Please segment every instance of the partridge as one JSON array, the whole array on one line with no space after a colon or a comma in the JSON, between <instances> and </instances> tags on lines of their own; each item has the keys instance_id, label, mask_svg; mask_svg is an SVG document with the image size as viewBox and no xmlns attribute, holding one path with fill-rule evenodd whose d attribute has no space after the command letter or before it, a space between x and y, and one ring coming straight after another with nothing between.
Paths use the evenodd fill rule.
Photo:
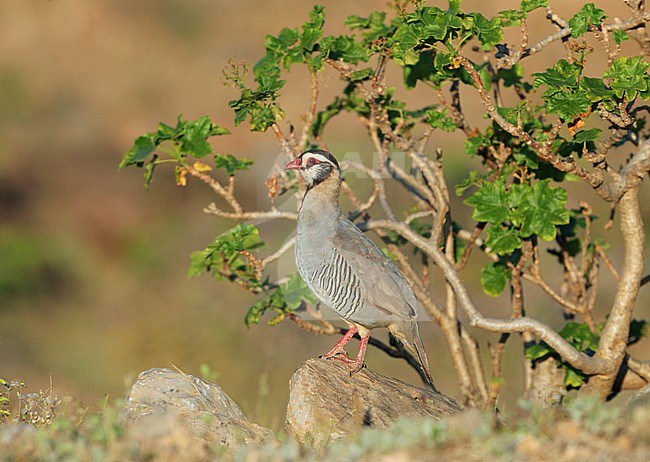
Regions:
<instances>
[{"instance_id":1,"label":"partridge","mask_svg":"<svg viewBox=\"0 0 650 462\"><path fill-rule=\"evenodd\" d=\"M432 382L425 350L419 332L416 320L419 304L413 290L400 270L359 228L344 215L339 206L339 195L342 178L339 164L333 155L323 150L312 148L287 164L285 169L298 171L306 182L307 188L298 214L295 253L298 270L306 284L320 301L331 308L349 324L350 328L333 349L322 357L329 359L337 359L351 366L352 374L364 368L364 358L371 330L377 328L386 328L416 356L428 381ZM349 358L343 348L357 332L361 338L358 353L355 359Z\"/></svg>"}]
</instances>

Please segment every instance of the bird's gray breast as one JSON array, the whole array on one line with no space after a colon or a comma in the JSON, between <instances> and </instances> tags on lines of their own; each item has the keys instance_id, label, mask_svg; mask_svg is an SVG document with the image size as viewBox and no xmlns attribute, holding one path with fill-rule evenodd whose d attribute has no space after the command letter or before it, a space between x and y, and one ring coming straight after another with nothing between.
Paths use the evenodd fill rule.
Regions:
<instances>
[{"instance_id":1,"label":"bird's gray breast","mask_svg":"<svg viewBox=\"0 0 650 462\"><path fill-rule=\"evenodd\" d=\"M343 216L339 209L331 210L321 203L316 206L306 201L301 209L298 220L296 246L296 260L299 271L306 283L319 300L344 318L369 328L385 327L395 322L415 319L418 303L412 289L400 271L380 249L360 231L358 227Z\"/></svg>"},{"instance_id":2,"label":"bird's gray breast","mask_svg":"<svg viewBox=\"0 0 650 462\"><path fill-rule=\"evenodd\" d=\"M299 272L308 286L320 301L331 308L344 318L349 319L363 304L363 295L360 280L351 266L337 249L334 243L338 233L333 225L337 220L327 221L317 213L302 213L298 223L296 245L296 261Z\"/></svg>"}]
</instances>

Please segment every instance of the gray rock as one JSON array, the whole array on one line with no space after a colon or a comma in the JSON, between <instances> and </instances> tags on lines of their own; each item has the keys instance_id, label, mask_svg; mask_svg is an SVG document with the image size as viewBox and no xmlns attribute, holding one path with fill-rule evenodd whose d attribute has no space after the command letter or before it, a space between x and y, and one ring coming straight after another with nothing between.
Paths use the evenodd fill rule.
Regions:
<instances>
[{"instance_id":1,"label":"gray rock","mask_svg":"<svg viewBox=\"0 0 650 462\"><path fill-rule=\"evenodd\" d=\"M9 447L16 444L20 444L24 442L23 440L32 440L35 436L37 432L37 428L33 425L22 422L12 422L7 424L0 426L0 448L5 447Z\"/></svg>"},{"instance_id":2,"label":"gray rock","mask_svg":"<svg viewBox=\"0 0 650 462\"><path fill-rule=\"evenodd\" d=\"M301 365L291 379L290 386L290 396L286 420L286 430L301 443L308 443L320 448L329 441L339 439L358 430L364 426L383 428L389 427L400 416L438 418L443 415L451 415L462 410L454 400L431 390L422 389L408 384L397 379L383 376L375 372L365 369L351 377L346 366L334 360L310 359Z\"/></svg>"},{"instance_id":3,"label":"gray rock","mask_svg":"<svg viewBox=\"0 0 650 462\"><path fill-rule=\"evenodd\" d=\"M261 444L271 436L271 431L249 421L237 405L218 385L207 382L197 377L168 369L151 369L141 373L132 388L124 407L120 412L120 419L128 428L132 436L144 443L148 442L181 446L196 444L197 439L210 444L215 443L230 447L248 444Z\"/></svg>"}]
</instances>

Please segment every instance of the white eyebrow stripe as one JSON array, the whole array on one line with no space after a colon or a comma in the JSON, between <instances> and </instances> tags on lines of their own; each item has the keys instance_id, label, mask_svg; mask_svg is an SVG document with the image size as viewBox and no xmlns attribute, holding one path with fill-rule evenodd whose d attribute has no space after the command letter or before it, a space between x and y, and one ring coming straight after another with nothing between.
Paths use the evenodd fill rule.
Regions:
<instances>
[{"instance_id":1,"label":"white eyebrow stripe","mask_svg":"<svg viewBox=\"0 0 650 462\"><path fill-rule=\"evenodd\" d=\"M332 164L332 163L329 159L324 156L320 154L314 153L308 153L303 156L305 164L309 160L307 159L313 158L321 162L326 162Z\"/></svg>"}]
</instances>

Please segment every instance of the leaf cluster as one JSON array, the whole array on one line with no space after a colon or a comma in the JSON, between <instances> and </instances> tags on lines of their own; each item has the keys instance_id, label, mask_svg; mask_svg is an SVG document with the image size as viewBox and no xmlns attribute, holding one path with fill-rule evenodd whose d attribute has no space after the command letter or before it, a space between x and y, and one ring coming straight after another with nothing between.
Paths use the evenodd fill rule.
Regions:
<instances>
[{"instance_id":1,"label":"leaf cluster","mask_svg":"<svg viewBox=\"0 0 650 462\"><path fill-rule=\"evenodd\" d=\"M272 283L262 274L259 260L250 253L265 246L256 226L242 223L217 237L206 249L193 252L191 256L191 263L188 272L189 276L198 276L208 272L212 273L218 281L226 279L237 283L249 291L264 295L250 307L245 317L245 322L247 326L258 323L263 314L268 311L274 311L279 315L269 322L274 324L282 320L285 315L299 309L304 302L316 303L316 299L298 274L294 273L288 277L280 284Z\"/></svg>"},{"instance_id":2,"label":"leaf cluster","mask_svg":"<svg viewBox=\"0 0 650 462\"><path fill-rule=\"evenodd\" d=\"M565 376L564 383L567 388L579 388L588 381L588 376L581 371L575 368L566 362L548 345L544 342L540 342L528 346L525 351L525 357L535 363L551 358L555 359L559 365L565 372ZM563 338L573 345L576 349L589 355L593 355L597 350L600 339L600 334L605 324L601 323L596 326L596 332L592 331L587 324L574 322L570 321L558 332ZM628 344L634 343L638 341L643 337L647 335L647 322L642 320L632 320L629 331Z\"/></svg>"},{"instance_id":3,"label":"leaf cluster","mask_svg":"<svg viewBox=\"0 0 650 462\"><path fill-rule=\"evenodd\" d=\"M516 260L524 240L534 236L549 241L556 238L558 226L569 223L570 214L566 207L568 195L564 188L551 186L551 179L544 179L533 184L523 183L508 184L503 176L491 182L475 177L474 183L478 184L478 189L464 201L473 208L472 219L478 222L489 223L485 244L489 251L502 257L501 261L488 264L483 270L481 281L484 291L491 296L498 296L505 288L510 277L510 273L505 260Z\"/></svg>"},{"instance_id":4,"label":"leaf cluster","mask_svg":"<svg viewBox=\"0 0 650 462\"><path fill-rule=\"evenodd\" d=\"M145 187L149 187L152 180L155 168L162 162L161 155L166 155L169 160L181 166L185 166L188 157L201 159L215 152L208 140L212 137L225 135L230 133L227 129L220 127L211 121L208 116L201 117L194 121L185 120L179 115L175 127L163 123L159 124L157 131L145 133L137 138L131 148L125 153L119 167L137 166L145 169ZM224 164L229 170L245 169L250 165L250 161L231 161ZM217 155L215 160L222 163L221 156Z\"/></svg>"}]
</instances>

